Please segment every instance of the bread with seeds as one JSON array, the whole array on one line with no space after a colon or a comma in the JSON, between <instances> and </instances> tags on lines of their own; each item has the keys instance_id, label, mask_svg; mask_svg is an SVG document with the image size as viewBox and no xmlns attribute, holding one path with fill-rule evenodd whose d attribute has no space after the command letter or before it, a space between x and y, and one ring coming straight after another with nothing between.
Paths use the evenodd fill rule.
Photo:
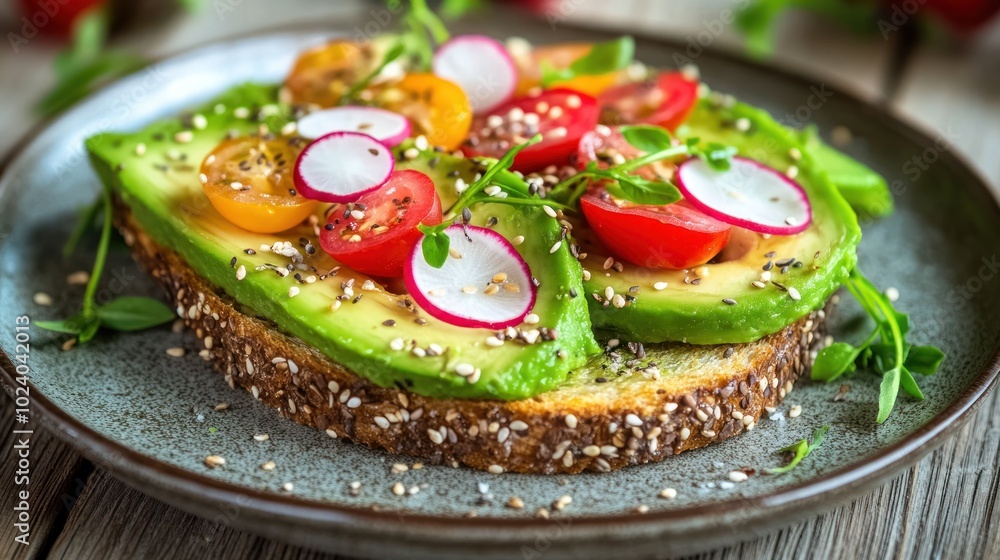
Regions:
<instances>
[{"instance_id":1,"label":"bread with seeds","mask_svg":"<svg viewBox=\"0 0 1000 560\"><path fill-rule=\"evenodd\" d=\"M576 371L559 388L528 399L512 401L429 398L396 388L379 386L355 374L299 340L279 332L272 323L240 312L224 293L201 277L175 252L156 243L121 204L116 213L117 224L137 260L164 289L179 309L195 311L183 314L186 326L204 339L212 337L208 357L230 385L250 391L256 399L294 421L324 430L332 437L343 438L437 464L465 465L491 472L554 473L605 472L627 466L653 462L754 429L766 407L777 406L808 367L814 351L820 344L826 312L821 309L774 334L746 344L700 346L664 343L644 347L659 370L608 374L600 367L611 360L603 355Z\"/></svg>"}]
</instances>

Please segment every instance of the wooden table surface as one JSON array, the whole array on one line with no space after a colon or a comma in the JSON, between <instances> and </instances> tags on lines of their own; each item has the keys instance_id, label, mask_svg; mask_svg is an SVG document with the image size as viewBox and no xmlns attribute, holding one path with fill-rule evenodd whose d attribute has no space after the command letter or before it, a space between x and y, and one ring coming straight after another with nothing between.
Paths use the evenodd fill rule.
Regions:
<instances>
[{"instance_id":1,"label":"wooden table surface","mask_svg":"<svg viewBox=\"0 0 1000 560\"><path fill-rule=\"evenodd\" d=\"M707 553L699 558L1000 558L1000 393L994 391L959 434L900 476L858 500L753 541ZM13 510L14 435L3 431L0 526L0 558L107 559L129 558L298 559L337 558L236 531L224 524L195 517L138 493L74 452L39 425L32 443L33 520L30 547L14 543ZM854 35L806 15L793 15L781 21L775 63L801 71L882 104L927 129L945 135L995 187L1000 178L1000 25L963 44L908 44L900 36ZM154 28L131 32L120 39L121 44L159 56L196 44L282 24L342 20L358 15L358 2L287 1L279 10L264 0L243 0L232 12L212 13L219 2L210 2L200 17L176 18ZM732 0L617 0L613 2L576 0L558 3L562 11L552 15L572 21L599 21L606 25L660 33L686 41L709 29L713 48L739 49L739 39L728 23L725 10L739 3ZM0 57L0 119L8 133L0 139L0 155L15 146L20 135L36 124L28 107L53 80L46 70L54 47L34 43L17 55ZM4 395L0 426L13 426L11 401Z\"/></svg>"}]
</instances>

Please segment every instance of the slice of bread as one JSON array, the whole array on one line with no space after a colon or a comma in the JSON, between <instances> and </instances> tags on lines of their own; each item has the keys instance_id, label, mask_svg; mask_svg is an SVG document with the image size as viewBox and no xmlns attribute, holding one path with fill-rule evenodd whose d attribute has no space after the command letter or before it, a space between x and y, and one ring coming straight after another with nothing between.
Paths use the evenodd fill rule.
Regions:
<instances>
[{"instance_id":1,"label":"slice of bread","mask_svg":"<svg viewBox=\"0 0 1000 560\"><path fill-rule=\"evenodd\" d=\"M776 406L802 375L820 343L826 311L818 310L780 332L748 344L709 346L666 344L640 349L614 348L591 366L574 372L560 388L519 402L427 398L393 387L378 387L298 340L277 331L268 321L241 313L226 295L197 274L177 253L157 244L135 221L125 205L118 204L114 219L135 257L166 290L188 327L204 342L203 356L223 372L230 387L243 386L258 400L297 422L324 430L330 435L415 457L431 463L462 464L491 472L562 473L609 470L655 461L753 429L766 407ZM657 365L638 372L628 361L643 350Z\"/></svg>"}]
</instances>

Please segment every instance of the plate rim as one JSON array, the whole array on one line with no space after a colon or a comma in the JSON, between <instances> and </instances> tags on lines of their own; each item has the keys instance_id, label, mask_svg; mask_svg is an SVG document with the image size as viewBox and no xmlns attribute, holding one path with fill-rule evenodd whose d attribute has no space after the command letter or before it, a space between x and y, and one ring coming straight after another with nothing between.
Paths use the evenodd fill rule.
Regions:
<instances>
[{"instance_id":1,"label":"plate rim","mask_svg":"<svg viewBox=\"0 0 1000 560\"><path fill-rule=\"evenodd\" d=\"M29 382L33 390L32 403L60 440L138 490L188 511L187 504L215 504L240 502L240 506L258 515L309 521L311 525L378 530L372 522L397 523L401 534L415 535L428 529L427 539L458 545L490 541L490 536L481 529L537 531L552 522L537 518L455 517L408 513L404 510L379 511L255 489L227 482L149 457L95 431L57 406ZM564 515L573 522L567 529L578 536L603 537L625 523L632 529L669 533L684 526L743 527L766 520L785 517L819 498L838 494L821 509L828 511L846 499L845 495L869 490L924 457L965 424L1000 379L1000 339L990 360L972 381L950 404L919 428L858 465L846 466L769 494L748 498L737 497L718 503L658 511L636 516L630 512L592 516ZM920 145L933 145L934 134L883 104L862 98L851 88L836 83L829 89L879 120L888 129ZM311 31L333 35L342 30L335 26L310 23L285 25L232 36L219 41L207 41L152 61L155 65L197 55L202 50L259 38ZM134 74L106 84L58 116L44 120L32 128L0 162L0 185L6 185L9 171L44 133L78 109L85 101L130 79ZM991 212L1000 217L1000 195L961 152L952 149L942 154L941 161L973 178L966 192L992 200ZM725 48L705 48L705 54L804 85L812 84L809 74L747 58ZM17 385L13 361L0 348L0 383L10 396ZM639 31L632 35L643 44L668 48L683 47L680 42ZM568 30L582 30L611 36L615 33L584 25L560 25ZM511 538L498 530L494 540L509 542ZM401 512L407 524L398 523ZM110 454L116 461L103 460Z\"/></svg>"}]
</instances>

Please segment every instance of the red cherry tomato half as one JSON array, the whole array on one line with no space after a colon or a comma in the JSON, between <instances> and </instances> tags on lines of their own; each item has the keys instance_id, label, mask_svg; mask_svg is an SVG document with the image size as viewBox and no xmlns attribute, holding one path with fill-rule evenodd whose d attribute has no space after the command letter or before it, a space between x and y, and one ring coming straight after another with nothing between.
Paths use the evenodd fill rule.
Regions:
<instances>
[{"instance_id":1,"label":"red cherry tomato half","mask_svg":"<svg viewBox=\"0 0 1000 560\"><path fill-rule=\"evenodd\" d=\"M608 90L601 94L598 99L601 110L600 121L608 125L635 124L641 123L658 125L674 131L688 116L695 106L698 96L698 81L690 79L680 72L668 72L646 81L622 85Z\"/></svg>"},{"instance_id":2,"label":"red cherry tomato half","mask_svg":"<svg viewBox=\"0 0 1000 560\"><path fill-rule=\"evenodd\" d=\"M401 276L405 260L422 235L417 228L418 224L435 225L442 222L441 203L433 182L427 175L413 170L396 171L382 187L364 195L351 204L337 204L332 207L327 222L320 236L320 243L323 249L339 262L357 271L377 277L390 278Z\"/></svg>"},{"instance_id":3,"label":"red cherry tomato half","mask_svg":"<svg viewBox=\"0 0 1000 560\"><path fill-rule=\"evenodd\" d=\"M591 228L600 240L615 256L639 266L657 269L684 269L706 263L722 250L729 240L731 227L702 213L685 201L663 206L642 206L615 200L602 189L585 194L581 201L581 209Z\"/></svg>"},{"instance_id":4,"label":"red cherry tomato half","mask_svg":"<svg viewBox=\"0 0 1000 560\"><path fill-rule=\"evenodd\" d=\"M526 148L516 156L512 169L526 173L539 170L551 165L565 165L577 150L581 137L596 126L599 114L597 102L593 97L568 89L553 89L531 96L521 97L499 107L490 113L477 116L473 123L471 132L462 149L467 156L480 156L500 158L513 146L524 142L540 132L543 136L543 141Z\"/></svg>"}]
</instances>

